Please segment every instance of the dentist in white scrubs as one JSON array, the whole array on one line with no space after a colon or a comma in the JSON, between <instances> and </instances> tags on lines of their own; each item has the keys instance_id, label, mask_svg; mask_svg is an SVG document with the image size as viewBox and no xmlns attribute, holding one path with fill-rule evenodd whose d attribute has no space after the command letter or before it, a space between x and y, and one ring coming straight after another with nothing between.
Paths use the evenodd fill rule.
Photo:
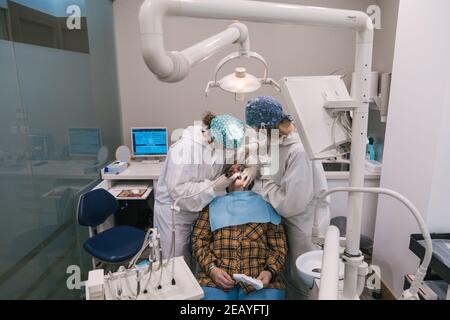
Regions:
<instances>
[{"instance_id":1,"label":"dentist in white scrubs","mask_svg":"<svg viewBox=\"0 0 450 320\"><path fill-rule=\"evenodd\" d=\"M248 125L256 129L264 128L268 130L278 129L280 137L279 154L279 171L272 176L270 180L263 181L262 195L284 219L288 242L288 259L284 276L287 288L286 298L290 300L308 299L309 289L300 278L296 269L296 261L299 256L307 252L319 249L311 242L314 214L314 205L321 192L328 189L325 173L321 161L310 161L292 121L291 117L284 114L281 104L271 97L258 97L247 104L246 111L246 121ZM330 215L328 205L321 205L320 213L321 229L325 229L329 225Z\"/></svg>"},{"instance_id":2,"label":"dentist in white scrubs","mask_svg":"<svg viewBox=\"0 0 450 320\"><path fill-rule=\"evenodd\" d=\"M164 257L168 258L171 251L172 237L172 206L177 199L186 198L178 201L177 205L181 211L175 214L175 226L176 230L175 243L175 257L184 256L188 265L192 265L190 250L190 241L193 225L198 217L198 213L206 207L214 198L224 195L228 186L236 179L238 175L228 178L221 174L224 168L223 149L236 149L241 146L244 136L244 124L240 120L228 115L218 116L208 113L203 120L204 125L192 126L185 129L181 139L171 146L164 168L155 190L154 226L158 228L161 234L161 241Z\"/></svg>"}]
</instances>

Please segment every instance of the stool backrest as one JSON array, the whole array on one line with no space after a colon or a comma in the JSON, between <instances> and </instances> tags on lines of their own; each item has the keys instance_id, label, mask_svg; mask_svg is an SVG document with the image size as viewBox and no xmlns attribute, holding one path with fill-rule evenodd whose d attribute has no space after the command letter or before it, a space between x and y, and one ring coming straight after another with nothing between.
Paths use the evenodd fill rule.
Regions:
<instances>
[{"instance_id":1,"label":"stool backrest","mask_svg":"<svg viewBox=\"0 0 450 320\"><path fill-rule=\"evenodd\" d=\"M106 219L117 211L119 204L115 197L107 191L103 189L98 189L89 192L81 196L78 208L78 218L79 224L83 226L94 227L94 228L106 221Z\"/></svg>"}]
</instances>

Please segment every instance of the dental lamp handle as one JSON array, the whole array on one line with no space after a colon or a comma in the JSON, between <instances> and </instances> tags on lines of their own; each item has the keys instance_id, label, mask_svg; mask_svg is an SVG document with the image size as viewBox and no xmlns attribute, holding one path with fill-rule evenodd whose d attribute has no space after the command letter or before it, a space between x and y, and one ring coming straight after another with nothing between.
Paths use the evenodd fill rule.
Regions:
<instances>
[{"instance_id":1,"label":"dental lamp handle","mask_svg":"<svg viewBox=\"0 0 450 320\"><path fill-rule=\"evenodd\" d=\"M268 84L269 79L268 78L268 65L265 59L259 54L255 52L254 52L249 51L244 54L241 52L235 52L230 54L221 60L218 64L215 71L215 77L214 82L215 86L219 86L219 83L218 76L220 72L227 63L234 60L241 58L247 58L254 59L262 63L264 67L264 73L263 77L261 81L264 84Z\"/></svg>"},{"instance_id":2,"label":"dental lamp handle","mask_svg":"<svg viewBox=\"0 0 450 320\"><path fill-rule=\"evenodd\" d=\"M270 85L278 92L281 92L282 91L281 87L275 80L271 78L268 78L264 81L263 79L263 84Z\"/></svg>"}]
</instances>

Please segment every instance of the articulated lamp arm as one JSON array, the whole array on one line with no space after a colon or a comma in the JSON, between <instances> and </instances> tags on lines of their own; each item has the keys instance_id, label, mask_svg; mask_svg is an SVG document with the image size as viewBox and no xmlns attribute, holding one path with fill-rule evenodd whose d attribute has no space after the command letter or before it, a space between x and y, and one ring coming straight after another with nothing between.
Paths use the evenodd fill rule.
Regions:
<instances>
[{"instance_id":1,"label":"articulated lamp arm","mask_svg":"<svg viewBox=\"0 0 450 320\"><path fill-rule=\"evenodd\" d=\"M148 67L161 81L170 82L177 82L182 80L188 75L191 68L207 59L225 47L237 43L240 45L239 53L246 54L249 50L249 39L247 27L241 23L233 23L225 30L186 49L182 51L165 52L161 49L163 45L163 38L162 34L142 34L142 48L144 59Z\"/></svg>"},{"instance_id":2,"label":"articulated lamp arm","mask_svg":"<svg viewBox=\"0 0 450 320\"><path fill-rule=\"evenodd\" d=\"M266 23L307 25L316 26L350 28L358 31L358 43L371 43L373 39L373 25L367 14L357 11L323 8L256 1L236 0L146 0L141 7L139 15L142 48L143 56L148 67L161 81L170 82L177 82L182 80L188 75L191 68L204 60L225 46L235 43L239 43L242 51L249 51L248 30L244 25L238 23L231 25L229 29L197 44L181 52L166 52L164 42L163 18L167 16L179 16L212 19L218 19L261 22Z\"/></svg>"}]
</instances>

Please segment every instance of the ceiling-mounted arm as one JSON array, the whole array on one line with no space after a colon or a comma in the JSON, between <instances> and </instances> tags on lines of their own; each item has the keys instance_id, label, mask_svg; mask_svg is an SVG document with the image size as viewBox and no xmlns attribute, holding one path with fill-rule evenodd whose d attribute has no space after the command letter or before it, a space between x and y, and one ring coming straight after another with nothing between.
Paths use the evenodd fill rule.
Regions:
<instances>
[{"instance_id":1,"label":"ceiling-mounted arm","mask_svg":"<svg viewBox=\"0 0 450 320\"><path fill-rule=\"evenodd\" d=\"M356 11L324 8L255 1L235 0L146 0L141 8L139 16L143 56L148 67L161 81L170 82L179 82L188 75L190 68L213 54L218 50L232 43L240 43L242 51L249 50L248 31L243 24L234 24L227 30L181 52L166 52L164 44L163 20L165 16L180 16L213 19L219 19L249 21L269 23L275 23L350 28L360 31L358 41L369 42L373 36L373 26L371 20L365 13Z\"/></svg>"},{"instance_id":2,"label":"ceiling-mounted arm","mask_svg":"<svg viewBox=\"0 0 450 320\"><path fill-rule=\"evenodd\" d=\"M240 48L239 53L242 55L247 55L250 49L248 30L247 25L240 23L233 23L226 30L216 35L211 37L184 50L180 53L188 60L190 68L192 67L208 58L221 49L231 44L237 43L240 44Z\"/></svg>"},{"instance_id":3,"label":"ceiling-mounted arm","mask_svg":"<svg viewBox=\"0 0 450 320\"><path fill-rule=\"evenodd\" d=\"M182 80L188 75L191 68L207 59L225 47L235 43L240 45L239 51L242 55L246 55L249 51L249 39L247 27L241 23L234 23L225 30L186 49L180 52L176 51L172 52L166 52L162 51L162 35L152 34L141 35L142 39L142 43L143 55L148 67L161 80L167 82L177 82Z\"/></svg>"}]
</instances>

